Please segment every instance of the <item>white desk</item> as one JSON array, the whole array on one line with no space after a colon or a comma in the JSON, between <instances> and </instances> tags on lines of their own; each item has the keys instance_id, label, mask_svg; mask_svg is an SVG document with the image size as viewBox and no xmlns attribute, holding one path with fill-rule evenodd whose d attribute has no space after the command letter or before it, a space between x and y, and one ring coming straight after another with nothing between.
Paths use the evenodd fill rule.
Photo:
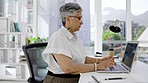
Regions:
<instances>
[{"instance_id":1,"label":"white desk","mask_svg":"<svg viewBox=\"0 0 148 83\"><path fill-rule=\"evenodd\" d=\"M148 83L148 64L142 63L144 62L136 61L135 61L132 68L131 72L129 74L121 73L99 73L95 72L83 73L82 74L80 78L79 83L98 83L92 78L92 74L94 76L103 83ZM105 78L109 78L110 77L124 77L127 79L117 80L105 80Z\"/></svg>"}]
</instances>

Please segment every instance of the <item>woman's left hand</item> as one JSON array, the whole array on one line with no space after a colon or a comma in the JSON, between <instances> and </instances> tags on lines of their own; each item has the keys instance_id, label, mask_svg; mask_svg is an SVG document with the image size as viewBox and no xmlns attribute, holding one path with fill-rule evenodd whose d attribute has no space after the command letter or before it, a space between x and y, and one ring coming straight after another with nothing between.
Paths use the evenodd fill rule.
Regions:
<instances>
[{"instance_id":1,"label":"woman's left hand","mask_svg":"<svg viewBox=\"0 0 148 83\"><path fill-rule=\"evenodd\" d=\"M98 59L97 63L99 63L105 60L110 60L114 61L114 57L112 57L108 56L110 57L105 57L101 59Z\"/></svg>"}]
</instances>

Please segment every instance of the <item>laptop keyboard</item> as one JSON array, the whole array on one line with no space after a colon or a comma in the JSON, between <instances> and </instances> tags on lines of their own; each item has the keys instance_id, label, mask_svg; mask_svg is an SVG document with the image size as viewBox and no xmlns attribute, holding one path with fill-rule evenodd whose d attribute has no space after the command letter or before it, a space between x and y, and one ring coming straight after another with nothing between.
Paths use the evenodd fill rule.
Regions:
<instances>
[{"instance_id":1,"label":"laptop keyboard","mask_svg":"<svg viewBox=\"0 0 148 83\"><path fill-rule=\"evenodd\" d=\"M109 68L111 71L126 71L120 66L122 65L118 64L117 65Z\"/></svg>"}]
</instances>

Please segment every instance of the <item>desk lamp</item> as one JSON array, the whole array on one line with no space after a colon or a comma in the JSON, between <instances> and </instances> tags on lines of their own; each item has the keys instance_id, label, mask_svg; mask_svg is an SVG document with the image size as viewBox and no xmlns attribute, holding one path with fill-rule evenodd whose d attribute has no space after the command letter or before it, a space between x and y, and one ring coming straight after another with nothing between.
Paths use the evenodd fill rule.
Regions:
<instances>
[{"instance_id":1,"label":"desk lamp","mask_svg":"<svg viewBox=\"0 0 148 83\"><path fill-rule=\"evenodd\" d=\"M115 33L119 33L120 31L120 38L121 50L121 54L122 52L122 33L120 27L120 22L117 18L114 23L109 27L109 30Z\"/></svg>"}]
</instances>

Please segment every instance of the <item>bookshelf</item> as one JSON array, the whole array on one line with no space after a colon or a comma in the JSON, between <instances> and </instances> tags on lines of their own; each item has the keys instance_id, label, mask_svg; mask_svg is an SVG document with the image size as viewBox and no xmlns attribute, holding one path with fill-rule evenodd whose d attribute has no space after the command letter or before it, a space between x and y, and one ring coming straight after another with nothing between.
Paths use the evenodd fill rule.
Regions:
<instances>
[{"instance_id":1,"label":"bookshelf","mask_svg":"<svg viewBox=\"0 0 148 83\"><path fill-rule=\"evenodd\" d=\"M33 0L0 0L3 2L3 6L1 6L5 13L2 12L3 15L0 16L0 80L22 80L26 81L28 79L29 75L28 67L26 62L25 59L24 54L22 50L22 46L26 44L27 44L27 38L28 38L33 34L34 34L33 30L34 24L32 23L36 23L34 21L34 14L35 12L33 10Z\"/></svg>"},{"instance_id":2,"label":"bookshelf","mask_svg":"<svg viewBox=\"0 0 148 83\"><path fill-rule=\"evenodd\" d=\"M25 38L26 34L24 31L18 30L19 27L18 26L16 27L14 22L12 26L10 19L6 17L0 17L0 65L2 68L1 67L0 72L3 72L1 73L0 74L1 79L0 77L0 79L10 80L15 80L17 79L22 80L26 80L27 78L26 74L27 72L27 71L23 69L27 68L26 63L27 62L21 62L21 59L19 59L21 56L20 52L21 54L22 49L21 47L26 44L26 39L25 41L26 37ZM10 77L8 78L6 79L6 77ZM15 29L12 29L13 28Z\"/></svg>"}]
</instances>

